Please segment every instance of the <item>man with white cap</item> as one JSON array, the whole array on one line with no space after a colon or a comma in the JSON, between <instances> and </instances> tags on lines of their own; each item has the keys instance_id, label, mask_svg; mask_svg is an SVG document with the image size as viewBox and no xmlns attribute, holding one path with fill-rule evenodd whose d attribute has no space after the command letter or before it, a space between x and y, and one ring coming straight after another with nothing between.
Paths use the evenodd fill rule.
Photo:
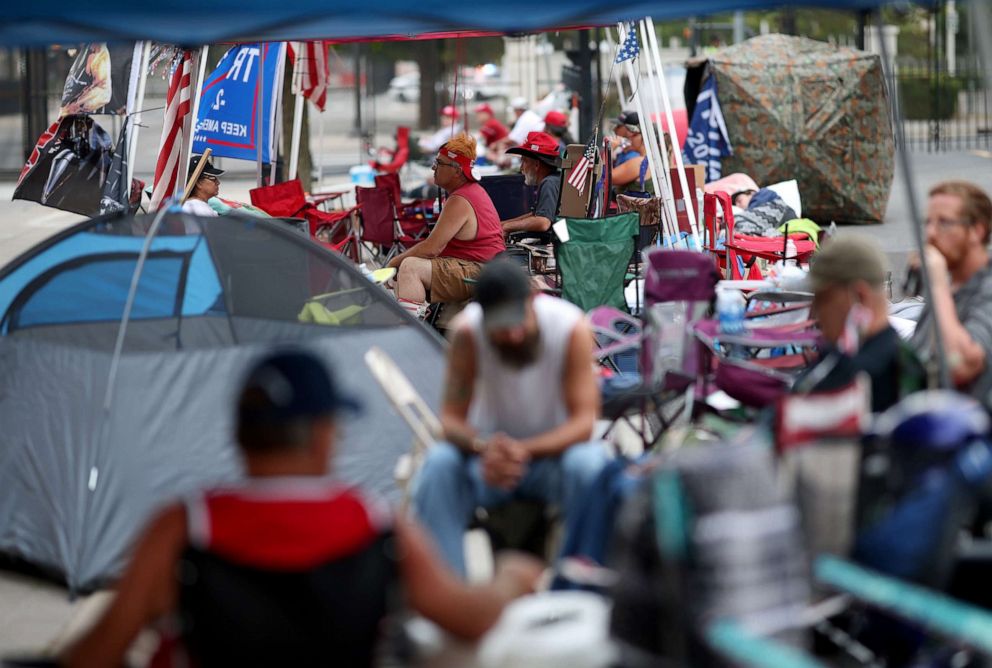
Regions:
<instances>
[{"instance_id":1,"label":"man with white cap","mask_svg":"<svg viewBox=\"0 0 992 668\"><path fill-rule=\"evenodd\" d=\"M510 106L514 113L516 120L507 138L511 145L522 145L526 141L527 135L531 132L538 132L544 130L544 122L540 116L535 112L529 109L529 105L526 99L522 97L517 97L511 101Z\"/></svg>"},{"instance_id":2,"label":"man with white cap","mask_svg":"<svg viewBox=\"0 0 992 668\"><path fill-rule=\"evenodd\" d=\"M225 171L214 167L208 158L189 196L182 206L184 212L200 216L215 216L219 214L207 203L210 198L218 196L219 192L219 178ZM193 156L189 163L189 175L194 174L202 156Z\"/></svg>"},{"instance_id":3,"label":"man with white cap","mask_svg":"<svg viewBox=\"0 0 992 668\"><path fill-rule=\"evenodd\" d=\"M460 114L457 109L451 105L447 105L442 109L440 119L439 129L432 135L428 137L421 138L418 143L422 151L429 154L436 153L444 143L448 141L454 136L462 131L462 126L459 120Z\"/></svg>"},{"instance_id":4,"label":"man with white cap","mask_svg":"<svg viewBox=\"0 0 992 668\"><path fill-rule=\"evenodd\" d=\"M609 456L602 441L591 441L600 399L592 364L593 336L580 309L562 299L534 293L523 269L509 260L497 259L485 266L474 289L477 302L469 305L455 320L441 415L446 442L432 446L414 484L413 503L416 515L434 537L445 560L464 575L463 533L477 507L495 507L515 498L531 498L558 505L567 524L578 509Z\"/></svg>"}]
</instances>

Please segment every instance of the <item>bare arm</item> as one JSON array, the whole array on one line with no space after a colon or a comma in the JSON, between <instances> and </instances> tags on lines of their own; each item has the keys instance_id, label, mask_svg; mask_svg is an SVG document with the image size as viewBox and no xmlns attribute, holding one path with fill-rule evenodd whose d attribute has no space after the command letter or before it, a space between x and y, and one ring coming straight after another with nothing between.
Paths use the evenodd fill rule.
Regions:
<instances>
[{"instance_id":1,"label":"bare arm","mask_svg":"<svg viewBox=\"0 0 992 668\"><path fill-rule=\"evenodd\" d=\"M591 362L594 345L592 333L583 318L576 326L569 340L565 371L562 383L568 417L564 423L549 431L525 440L521 442L532 457L541 457L557 455L572 445L587 441L591 438L600 403L600 396Z\"/></svg>"},{"instance_id":2,"label":"bare arm","mask_svg":"<svg viewBox=\"0 0 992 668\"><path fill-rule=\"evenodd\" d=\"M470 204L463 197L453 196L448 199L443 208L437 222L428 237L403 253L395 257L390 261L388 266L397 267L408 257L433 258L438 256L470 219L474 214Z\"/></svg>"},{"instance_id":3,"label":"bare arm","mask_svg":"<svg viewBox=\"0 0 992 668\"><path fill-rule=\"evenodd\" d=\"M641 163L646 159L645 155L639 158L635 158L628 160L621 165L613 168L611 175L612 184L620 186L626 185L639 179ZM645 177L647 181L650 177L650 170Z\"/></svg>"},{"instance_id":4,"label":"bare arm","mask_svg":"<svg viewBox=\"0 0 992 668\"><path fill-rule=\"evenodd\" d=\"M150 524L136 546L132 559L117 588L117 592L110 606L93 627L60 658L64 666L119 666L132 642L145 626L174 609L177 596L174 574L175 566L186 543L186 520L184 508L176 504L161 512Z\"/></svg>"},{"instance_id":5,"label":"bare arm","mask_svg":"<svg viewBox=\"0 0 992 668\"><path fill-rule=\"evenodd\" d=\"M516 555L500 561L493 581L487 585L469 586L456 577L442 562L422 530L409 520L399 520L395 528L401 556L400 572L412 607L420 614L457 636L471 640L477 639L493 626L508 603L532 590L541 572L541 567L537 559Z\"/></svg>"},{"instance_id":6,"label":"bare arm","mask_svg":"<svg viewBox=\"0 0 992 668\"><path fill-rule=\"evenodd\" d=\"M473 441L478 434L468 421L468 415L473 396L476 371L476 354L475 345L471 333L464 326L455 331L448 354L448 364L445 388L441 409L441 420L446 439L458 448L468 451L473 450Z\"/></svg>"},{"instance_id":7,"label":"bare arm","mask_svg":"<svg viewBox=\"0 0 992 668\"><path fill-rule=\"evenodd\" d=\"M955 308L949 276L944 258L935 248L927 246L926 252L929 274L931 278L931 291L932 307L940 325L942 341L949 364L951 379L955 386L959 387L968 385L984 371L986 364L986 352L959 319Z\"/></svg>"},{"instance_id":8,"label":"bare arm","mask_svg":"<svg viewBox=\"0 0 992 668\"><path fill-rule=\"evenodd\" d=\"M551 226L551 222L548 218L531 214L527 214L501 222L504 235L516 232L526 231L533 232L545 232L549 230Z\"/></svg>"}]
</instances>

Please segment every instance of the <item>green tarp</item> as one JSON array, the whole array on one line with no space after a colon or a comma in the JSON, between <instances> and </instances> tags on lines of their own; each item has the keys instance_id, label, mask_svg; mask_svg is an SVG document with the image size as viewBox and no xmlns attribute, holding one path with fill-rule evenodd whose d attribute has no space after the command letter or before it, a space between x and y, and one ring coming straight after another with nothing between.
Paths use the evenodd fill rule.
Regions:
<instances>
[{"instance_id":1,"label":"green tarp","mask_svg":"<svg viewBox=\"0 0 992 668\"><path fill-rule=\"evenodd\" d=\"M723 173L745 172L761 186L797 178L803 205L803 215L823 224L832 221L861 224L882 222L893 178L894 142L886 88L880 56L803 38L768 34L716 52L708 61L711 73L716 76L718 95L734 154L723 161Z\"/></svg>"}]
</instances>

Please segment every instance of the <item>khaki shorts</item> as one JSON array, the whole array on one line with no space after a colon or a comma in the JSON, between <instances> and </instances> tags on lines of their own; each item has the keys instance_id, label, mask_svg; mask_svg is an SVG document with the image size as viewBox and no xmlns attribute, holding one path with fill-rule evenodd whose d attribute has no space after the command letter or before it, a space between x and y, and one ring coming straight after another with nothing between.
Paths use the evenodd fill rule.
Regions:
<instances>
[{"instance_id":1,"label":"khaki shorts","mask_svg":"<svg viewBox=\"0 0 992 668\"><path fill-rule=\"evenodd\" d=\"M474 285L466 283L463 279L475 279L481 271L483 265L477 262L447 257L431 258L431 281L429 298L431 302L454 302L465 301L471 298L474 292Z\"/></svg>"}]
</instances>

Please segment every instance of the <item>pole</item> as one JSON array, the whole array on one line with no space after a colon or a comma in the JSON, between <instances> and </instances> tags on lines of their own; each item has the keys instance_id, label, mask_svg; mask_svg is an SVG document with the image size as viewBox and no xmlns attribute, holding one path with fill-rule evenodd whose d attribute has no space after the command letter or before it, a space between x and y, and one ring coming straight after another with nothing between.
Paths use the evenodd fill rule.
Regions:
<instances>
[{"instance_id":1,"label":"pole","mask_svg":"<svg viewBox=\"0 0 992 668\"><path fill-rule=\"evenodd\" d=\"M133 176L137 144L141 126L141 122L147 79L147 73L150 50L150 42L142 41L139 58L139 76L137 92L135 96L134 109L129 109L124 122L132 124L129 136L126 183L129 191Z\"/></svg>"},{"instance_id":2,"label":"pole","mask_svg":"<svg viewBox=\"0 0 992 668\"><path fill-rule=\"evenodd\" d=\"M633 99L640 121L640 125L650 171L653 177L658 174L656 167L658 163L658 159L655 153L653 143L653 135L651 131L650 121L645 113L645 109L639 91L638 78L635 74L631 59L626 59L624 64L629 80L634 91ZM621 21L618 25L618 40L621 45L626 37L626 27ZM666 234L671 235L670 224ZM636 26L631 28L636 30Z\"/></svg>"},{"instance_id":3,"label":"pole","mask_svg":"<svg viewBox=\"0 0 992 668\"><path fill-rule=\"evenodd\" d=\"M652 69L649 52L650 48L647 23L642 18L640 25L642 40L643 52L648 58L647 62L648 76L648 89L651 106L649 113L654 112L655 119L653 125L650 117L640 116L642 132L648 130L651 134L658 159L657 163L662 167L656 172L652 170L652 176L655 187L656 195L661 197L669 218L672 243L673 247L679 235L677 212L674 195L670 181L669 160L668 153L663 140L664 135L659 112L660 108L657 91L659 73Z\"/></svg>"},{"instance_id":4,"label":"pole","mask_svg":"<svg viewBox=\"0 0 992 668\"><path fill-rule=\"evenodd\" d=\"M301 133L304 108L304 96L300 93L296 93L295 98L293 125L290 154L289 170L287 180L292 180L296 178L297 173Z\"/></svg>"},{"instance_id":5,"label":"pole","mask_svg":"<svg viewBox=\"0 0 992 668\"><path fill-rule=\"evenodd\" d=\"M206 148L199 161L195 170L189 177L184 188L184 192L180 204L183 204L188 199L192 192L194 187L202 173L212 152L212 148Z\"/></svg>"},{"instance_id":6,"label":"pole","mask_svg":"<svg viewBox=\"0 0 992 668\"><path fill-rule=\"evenodd\" d=\"M191 113L189 117L184 123L184 131L183 136L186 140L182 149L179 168L179 178L176 183L184 183L188 175L189 160L197 126L197 119L204 82L209 51L209 47L205 45L198 50L197 57L197 76L193 86L193 95L191 101Z\"/></svg>"},{"instance_id":7,"label":"pole","mask_svg":"<svg viewBox=\"0 0 992 668\"><path fill-rule=\"evenodd\" d=\"M281 42L277 48L277 63L276 74L274 78L272 95L273 103L270 115L270 131L266 139L271 139L270 148L270 162L269 185L274 184L276 180L276 169L278 158L282 151L282 91L284 82L285 70L284 56L287 42Z\"/></svg>"},{"instance_id":8,"label":"pole","mask_svg":"<svg viewBox=\"0 0 992 668\"><path fill-rule=\"evenodd\" d=\"M581 137L587 137L592 135L595 120L594 116L592 84L592 68L590 47L590 29L578 30L578 58L580 69L580 81L579 102L580 106L579 123L579 133Z\"/></svg>"},{"instance_id":9,"label":"pole","mask_svg":"<svg viewBox=\"0 0 992 668\"><path fill-rule=\"evenodd\" d=\"M263 179L263 154L262 150L264 131L263 133L264 115L264 87L263 83L264 75L265 53L265 43L259 41L259 69L256 81L256 96L258 100L258 109L256 117L256 186L261 188Z\"/></svg>"},{"instance_id":10,"label":"pole","mask_svg":"<svg viewBox=\"0 0 992 668\"><path fill-rule=\"evenodd\" d=\"M668 96L667 86L663 81L660 87L663 104L676 161L676 167L690 225L696 250L702 250L699 235L699 227L696 215L695 209L692 205L696 200L696 194L689 191L684 165L676 130L670 100ZM652 54L657 72L663 77L663 74L657 40L652 19L648 16L645 21Z\"/></svg>"}]
</instances>

